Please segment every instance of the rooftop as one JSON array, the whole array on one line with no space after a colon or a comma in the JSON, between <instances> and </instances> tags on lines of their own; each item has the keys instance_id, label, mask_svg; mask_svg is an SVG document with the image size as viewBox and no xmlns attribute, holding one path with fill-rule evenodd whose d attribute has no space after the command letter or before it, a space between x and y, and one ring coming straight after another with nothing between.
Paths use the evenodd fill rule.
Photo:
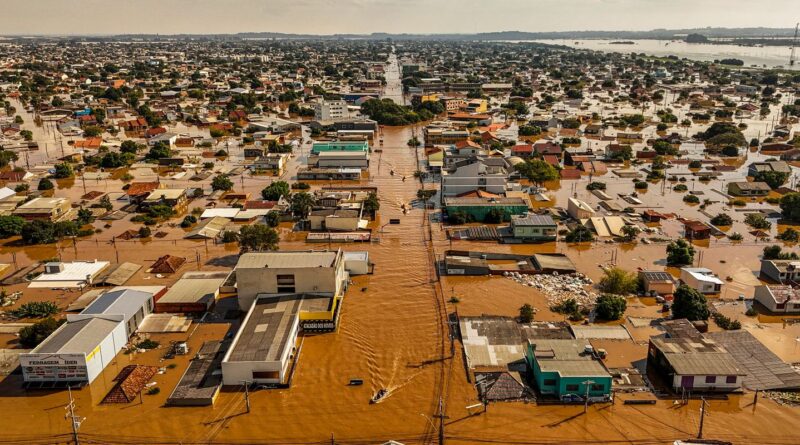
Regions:
<instances>
[{"instance_id":1,"label":"rooftop","mask_svg":"<svg viewBox=\"0 0 800 445\"><path fill-rule=\"evenodd\" d=\"M60 327L41 344L31 351L31 353L46 353L50 354L65 353L90 354L100 343L105 338L119 325L120 321L99 317L81 319L76 321L69 321Z\"/></svg>"},{"instance_id":2,"label":"rooftop","mask_svg":"<svg viewBox=\"0 0 800 445\"><path fill-rule=\"evenodd\" d=\"M236 267L237 269L256 268L310 268L333 267L339 252L331 251L282 251L278 252L252 252L241 255Z\"/></svg>"},{"instance_id":3,"label":"rooftop","mask_svg":"<svg viewBox=\"0 0 800 445\"><path fill-rule=\"evenodd\" d=\"M555 372L564 377L570 376L575 377L611 377L605 367L590 354L585 353L585 349L588 343L584 341L568 339L555 339L551 340L533 340L529 342L535 347L534 354L542 372Z\"/></svg>"},{"instance_id":4,"label":"rooftop","mask_svg":"<svg viewBox=\"0 0 800 445\"><path fill-rule=\"evenodd\" d=\"M725 348L708 338L663 338L655 337L650 340L654 346L661 351L677 374L684 375L745 375Z\"/></svg>"},{"instance_id":5,"label":"rooftop","mask_svg":"<svg viewBox=\"0 0 800 445\"><path fill-rule=\"evenodd\" d=\"M225 360L229 362L264 361L279 361L290 340L292 328L295 322L303 300L293 295L270 298L259 298L252 306Z\"/></svg>"}]
</instances>

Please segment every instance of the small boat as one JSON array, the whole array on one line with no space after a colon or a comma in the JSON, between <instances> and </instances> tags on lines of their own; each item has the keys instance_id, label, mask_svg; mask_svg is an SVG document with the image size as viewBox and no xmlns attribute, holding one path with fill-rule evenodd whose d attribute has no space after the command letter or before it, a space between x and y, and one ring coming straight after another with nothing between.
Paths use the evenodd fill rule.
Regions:
<instances>
[{"instance_id":1,"label":"small boat","mask_svg":"<svg viewBox=\"0 0 800 445\"><path fill-rule=\"evenodd\" d=\"M388 389L382 388L381 387L371 399L370 402L372 404L376 404L382 401L389 393Z\"/></svg>"},{"instance_id":2,"label":"small boat","mask_svg":"<svg viewBox=\"0 0 800 445\"><path fill-rule=\"evenodd\" d=\"M348 383L349 386L360 386L363 384L363 380L362 379L352 378L354 379L350 379Z\"/></svg>"}]
</instances>

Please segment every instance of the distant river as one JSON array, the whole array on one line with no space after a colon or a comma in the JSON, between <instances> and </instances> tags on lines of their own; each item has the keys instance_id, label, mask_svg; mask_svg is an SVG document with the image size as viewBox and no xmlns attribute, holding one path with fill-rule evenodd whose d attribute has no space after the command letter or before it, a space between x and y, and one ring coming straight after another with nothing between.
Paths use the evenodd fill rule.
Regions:
<instances>
[{"instance_id":1,"label":"distant river","mask_svg":"<svg viewBox=\"0 0 800 445\"><path fill-rule=\"evenodd\" d=\"M590 39L592 40L537 40L541 43L564 45L575 48L624 53L636 52L654 56L667 56L672 55L682 58L703 61L711 61L729 58L734 58L743 60L746 66L755 65L761 67L778 67L789 68L789 60L791 48L783 46L759 47L719 44L690 44L680 41L646 40L623 40L634 44L611 44L614 40ZM800 60L791 69L800 70Z\"/></svg>"}]
</instances>

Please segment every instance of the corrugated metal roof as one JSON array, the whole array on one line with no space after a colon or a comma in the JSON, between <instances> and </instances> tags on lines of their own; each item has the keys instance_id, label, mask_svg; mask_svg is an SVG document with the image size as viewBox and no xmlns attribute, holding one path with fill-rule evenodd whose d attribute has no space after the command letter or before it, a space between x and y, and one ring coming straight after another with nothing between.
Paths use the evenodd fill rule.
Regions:
<instances>
[{"instance_id":1,"label":"corrugated metal roof","mask_svg":"<svg viewBox=\"0 0 800 445\"><path fill-rule=\"evenodd\" d=\"M339 252L327 251L285 251L283 252L254 252L241 255L236 268L305 268L332 267Z\"/></svg>"},{"instance_id":2,"label":"corrugated metal roof","mask_svg":"<svg viewBox=\"0 0 800 445\"><path fill-rule=\"evenodd\" d=\"M88 318L83 320L68 322L63 325L30 353L80 353L89 354L107 337L120 322L115 320L109 320L102 318Z\"/></svg>"},{"instance_id":3,"label":"corrugated metal roof","mask_svg":"<svg viewBox=\"0 0 800 445\"><path fill-rule=\"evenodd\" d=\"M81 314L95 314L118 315L123 315L126 321L131 318L146 304L147 300L153 297L152 293L142 291L125 289L119 290L112 290L100 296L82 311Z\"/></svg>"},{"instance_id":4,"label":"corrugated metal roof","mask_svg":"<svg viewBox=\"0 0 800 445\"><path fill-rule=\"evenodd\" d=\"M220 287L227 277L229 273L217 274L219 273L206 274L208 275L187 274L177 281L158 301L159 304L164 303L206 303L210 300L215 299Z\"/></svg>"}]
</instances>

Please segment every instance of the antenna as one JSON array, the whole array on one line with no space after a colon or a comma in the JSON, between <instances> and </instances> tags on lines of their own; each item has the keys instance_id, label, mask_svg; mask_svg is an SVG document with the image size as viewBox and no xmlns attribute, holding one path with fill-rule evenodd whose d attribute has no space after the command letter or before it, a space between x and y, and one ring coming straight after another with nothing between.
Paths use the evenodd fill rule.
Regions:
<instances>
[{"instance_id":1,"label":"antenna","mask_svg":"<svg viewBox=\"0 0 800 445\"><path fill-rule=\"evenodd\" d=\"M798 33L799 28L800 30L800 22L798 22L795 29L794 37L792 42L791 53L789 63L790 66L794 66L795 60L795 53L797 45Z\"/></svg>"}]
</instances>

